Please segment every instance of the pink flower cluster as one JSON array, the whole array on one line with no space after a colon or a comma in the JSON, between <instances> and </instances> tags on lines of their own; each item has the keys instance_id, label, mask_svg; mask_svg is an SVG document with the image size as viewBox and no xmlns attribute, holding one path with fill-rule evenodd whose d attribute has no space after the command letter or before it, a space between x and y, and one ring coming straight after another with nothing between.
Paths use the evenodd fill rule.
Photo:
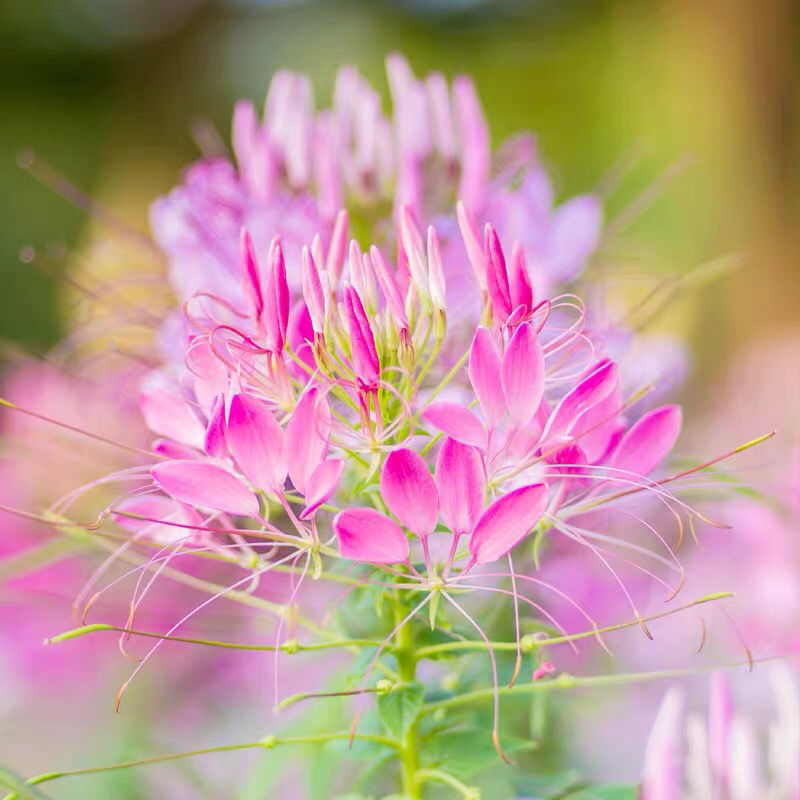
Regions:
<instances>
[{"instance_id":1,"label":"pink flower cluster","mask_svg":"<svg viewBox=\"0 0 800 800\"><path fill-rule=\"evenodd\" d=\"M374 229L376 239L391 244L391 215L397 223L406 207L418 221L433 222L443 239L451 311L471 313L473 293L461 256L450 251L456 243L455 199L460 198L468 211L492 223L502 238L519 243L543 290L575 278L598 245L602 213L597 197L580 195L554 208L551 182L538 160L533 139L525 134L510 140L492 155L488 128L471 78L459 75L450 86L439 72L418 80L402 57L394 54L386 60L393 107L392 118L382 112L380 97L354 67L343 67L336 78L332 108L316 112L308 77L282 70L275 75L268 91L262 120L251 101L239 101L233 116L232 142L235 164L221 156L210 157L187 168L183 183L152 205L151 220L155 239L169 256L171 281L182 301L199 292L212 292L238 304L242 299L237 279L239 231L247 227L260 260L266 261L269 241L280 234L291 288L299 288L302 246L318 234L324 247L336 233L336 216L344 206ZM400 271L405 273L410 256L398 241Z\"/></svg>"},{"instance_id":2,"label":"pink flower cluster","mask_svg":"<svg viewBox=\"0 0 800 800\"><path fill-rule=\"evenodd\" d=\"M302 289L298 296L290 290L281 238L274 237L264 265L257 259L248 231L241 233L240 278L244 302L238 307L207 292L190 315L191 329L183 372L170 388L165 379L142 394L142 408L149 427L161 437L154 446L161 459L117 513L147 517L163 536L163 520L188 529L219 514L253 518L284 544L311 551L321 546L316 517L335 494L341 504L367 496L372 502L340 510L333 523L343 557L355 561L413 566L410 546L418 541L430 580L448 575L455 561L461 572L502 558L539 525L584 539L571 520L622 495L651 487L646 477L669 453L680 431L681 413L675 405L654 409L630 423L616 363L598 355L584 329L582 306L570 296L536 302L521 246L515 242L509 268L496 230L487 223L482 244L472 219L462 204L459 213L465 248L485 300L470 346L455 365L440 354L446 331L445 283L436 229L429 227L426 245L409 208L402 209L399 236L409 260L406 276L375 245L365 254L354 240L347 245L347 215L341 212L327 254L317 237L302 252ZM439 574L429 555L428 539L438 528L453 534L449 556ZM270 502L281 505L293 532L280 531L265 515ZM445 388L460 396L459 401L436 399ZM468 554L457 550L461 536L468 537ZM380 500L368 488L378 480ZM425 379L444 376L436 387Z\"/></svg>"}]
</instances>

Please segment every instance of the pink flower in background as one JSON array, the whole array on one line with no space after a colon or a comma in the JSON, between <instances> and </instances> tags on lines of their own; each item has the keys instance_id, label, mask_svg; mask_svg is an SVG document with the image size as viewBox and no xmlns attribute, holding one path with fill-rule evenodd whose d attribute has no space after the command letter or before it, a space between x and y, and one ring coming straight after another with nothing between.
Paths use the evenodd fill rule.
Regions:
<instances>
[{"instance_id":1,"label":"pink flower in background","mask_svg":"<svg viewBox=\"0 0 800 800\"><path fill-rule=\"evenodd\" d=\"M728 679L722 674L715 674L711 681L707 719L684 712L685 699L678 688L671 689L663 700L647 744L642 777L642 800L699 800L703 798L728 798L732 800L793 800L800 796L800 694L796 674L787 664L779 662L767 667L773 702L773 710L766 736L759 736L758 724L733 706Z\"/></svg>"},{"instance_id":2,"label":"pink flower in background","mask_svg":"<svg viewBox=\"0 0 800 800\"><path fill-rule=\"evenodd\" d=\"M343 206L369 219L377 238L391 237L391 212L397 220L406 208L419 224L434 223L443 239L443 261L452 318L469 311L475 291L466 280L470 268L458 241L454 208L457 197L474 217L493 224L503 239L517 241L543 293L576 277L598 245L602 213L596 197L580 196L554 209L552 185L538 160L532 138L524 136L508 141L493 158L490 150L488 129L472 80L459 75L450 86L439 72L417 80L402 56L392 55L386 61L394 115L385 116L378 94L353 67L343 67L337 76L332 109L315 111L309 78L286 71L277 72L270 84L262 119L252 103L241 100L234 110L232 140L235 164L218 157L199 162L187 170L182 184L154 203L150 216L155 239L169 256L171 281L182 301L202 291L240 304L238 244L242 226L251 233L256 259L266 263L269 243L276 234L281 236L290 286L297 291L302 277L301 249L318 234L324 247L334 237L336 215ZM401 262L413 258L405 242Z\"/></svg>"}]
</instances>

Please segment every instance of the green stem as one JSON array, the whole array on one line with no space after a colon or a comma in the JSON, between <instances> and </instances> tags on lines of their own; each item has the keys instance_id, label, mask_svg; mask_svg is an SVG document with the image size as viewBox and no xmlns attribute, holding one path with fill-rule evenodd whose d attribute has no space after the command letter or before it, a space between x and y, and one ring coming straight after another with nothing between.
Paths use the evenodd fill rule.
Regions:
<instances>
[{"instance_id":1,"label":"green stem","mask_svg":"<svg viewBox=\"0 0 800 800\"><path fill-rule=\"evenodd\" d=\"M533 649L597 636L604 633L612 632L639 625L642 621L647 622L663 618L683 611L698 605L732 597L733 593L724 591L705 596L686 604L636 620L632 620L587 631L538 639L533 638L529 635L522 638L521 645L516 642L490 642L492 650L508 651L515 650L521 646L522 652L529 652ZM452 651L476 649L487 649L487 644L482 640L467 640L441 643L420 648L415 652L418 659L425 658Z\"/></svg>"},{"instance_id":2,"label":"green stem","mask_svg":"<svg viewBox=\"0 0 800 800\"><path fill-rule=\"evenodd\" d=\"M406 732L401 743L400 752L403 786L404 792L409 800L421 800L421 796L417 774L419 767L418 738L416 723L412 723ZM408 623L398 630L394 654L398 665L398 673L402 681L409 684L415 681L416 675L417 656L415 650L412 626ZM409 610L401 601L395 599L393 606L395 625L399 625L407 615Z\"/></svg>"},{"instance_id":3,"label":"green stem","mask_svg":"<svg viewBox=\"0 0 800 800\"><path fill-rule=\"evenodd\" d=\"M294 737L279 738L268 736L259 741L224 745L140 759L103 766L45 773L32 777L26 781L26 785L37 785L65 777L93 774L167 762L208 754L260 748L268 750L280 745L311 744L319 744L337 740L348 741L352 738L376 743L396 749L399 745L395 740L382 736L363 734L356 734L354 738L349 731ZM4 800L16 800L19 796L16 791L5 796Z\"/></svg>"},{"instance_id":4,"label":"green stem","mask_svg":"<svg viewBox=\"0 0 800 800\"><path fill-rule=\"evenodd\" d=\"M418 770L416 774L419 781L422 782L433 780L439 781L448 785L460 793L465 800L479 800L480 796L479 792L476 788L467 786L453 776L441 770L430 768Z\"/></svg>"},{"instance_id":5,"label":"green stem","mask_svg":"<svg viewBox=\"0 0 800 800\"><path fill-rule=\"evenodd\" d=\"M496 690L500 696L513 695L518 696L560 690L569 690L577 688L590 688L616 686L678 678L721 669L732 669L751 666L751 661L725 665L714 664L697 667L658 671L578 677L565 672L553 679L524 684L517 684L512 687L503 686ZM422 707L420 715L428 714L473 702L492 698L495 691L492 687L473 691L442 700L429 703Z\"/></svg>"},{"instance_id":6,"label":"green stem","mask_svg":"<svg viewBox=\"0 0 800 800\"><path fill-rule=\"evenodd\" d=\"M302 651L311 651L342 647L380 647L381 641L366 639L338 640L306 644L302 644L294 640L287 641L278 646L270 645L238 643L168 635L152 632L101 623L96 623L72 629L49 638L45 640L45 644L53 644L95 632L112 631L138 636L228 649L264 651L273 651L277 649L290 654Z\"/></svg>"}]
</instances>

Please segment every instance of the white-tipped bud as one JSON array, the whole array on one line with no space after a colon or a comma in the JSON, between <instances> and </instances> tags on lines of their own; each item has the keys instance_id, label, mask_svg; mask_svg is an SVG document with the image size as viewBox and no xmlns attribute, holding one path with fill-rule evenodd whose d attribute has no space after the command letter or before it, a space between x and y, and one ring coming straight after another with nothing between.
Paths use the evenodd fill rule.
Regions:
<instances>
[{"instance_id":1,"label":"white-tipped bud","mask_svg":"<svg viewBox=\"0 0 800 800\"><path fill-rule=\"evenodd\" d=\"M428 272L430 295L435 308L441 310L446 309L446 292L445 279L439 243L438 234L433 226L429 226L427 233L427 250Z\"/></svg>"},{"instance_id":2,"label":"white-tipped bud","mask_svg":"<svg viewBox=\"0 0 800 800\"><path fill-rule=\"evenodd\" d=\"M428 272L424 241L414 219L410 208L406 206L401 210L400 221L401 239L408 261L409 269L413 283L422 297L426 299L430 297L428 282Z\"/></svg>"}]
</instances>

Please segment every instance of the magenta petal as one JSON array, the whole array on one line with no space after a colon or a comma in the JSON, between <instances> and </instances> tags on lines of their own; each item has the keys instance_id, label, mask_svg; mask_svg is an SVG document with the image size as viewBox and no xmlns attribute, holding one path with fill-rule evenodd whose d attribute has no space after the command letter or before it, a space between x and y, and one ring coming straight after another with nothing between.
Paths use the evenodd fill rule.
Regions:
<instances>
[{"instance_id":1,"label":"magenta petal","mask_svg":"<svg viewBox=\"0 0 800 800\"><path fill-rule=\"evenodd\" d=\"M682 415L680 407L676 405L669 405L652 410L640 418L624 435L612 459L612 465L620 469L629 470L640 475L647 475L665 458L672 448L679 435L682 424Z\"/></svg>"},{"instance_id":2,"label":"magenta petal","mask_svg":"<svg viewBox=\"0 0 800 800\"><path fill-rule=\"evenodd\" d=\"M442 402L432 404L423 411L421 418L434 427L457 441L485 450L487 442L487 436L486 431L482 423L470 409L456 403Z\"/></svg>"},{"instance_id":3,"label":"magenta petal","mask_svg":"<svg viewBox=\"0 0 800 800\"><path fill-rule=\"evenodd\" d=\"M522 308L525 315L529 314L533 306L534 294L528 273L523 249L519 242L515 242L512 251L510 274L511 305L513 309Z\"/></svg>"},{"instance_id":4,"label":"magenta petal","mask_svg":"<svg viewBox=\"0 0 800 800\"><path fill-rule=\"evenodd\" d=\"M180 460L201 458L202 454L197 450L186 445L181 444L169 439L161 438L154 440L151 447L154 452L166 458L173 460Z\"/></svg>"},{"instance_id":5,"label":"magenta petal","mask_svg":"<svg viewBox=\"0 0 800 800\"><path fill-rule=\"evenodd\" d=\"M507 348L502 361L501 381L507 407L512 420L518 425L525 425L532 419L540 405L544 391L545 365L543 352L536 333L531 323L523 323L516 330Z\"/></svg>"},{"instance_id":6,"label":"magenta petal","mask_svg":"<svg viewBox=\"0 0 800 800\"><path fill-rule=\"evenodd\" d=\"M501 373L501 360L496 343L488 329L482 326L477 329L471 346L468 369L470 379L490 429L496 427L506 414L505 402L499 377Z\"/></svg>"},{"instance_id":7,"label":"magenta petal","mask_svg":"<svg viewBox=\"0 0 800 800\"><path fill-rule=\"evenodd\" d=\"M546 484L539 483L518 488L495 501L482 515L476 524L470 539L469 548L475 563L482 564L497 560L507 553L532 530L546 508L548 500L548 489Z\"/></svg>"},{"instance_id":8,"label":"magenta petal","mask_svg":"<svg viewBox=\"0 0 800 800\"><path fill-rule=\"evenodd\" d=\"M551 414L546 430L546 436L559 436L570 431L577 418L587 410L597 403L605 399L618 385L619 380L617 367L612 361L605 359L597 364L587 376L560 401Z\"/></svg>"},{"instance_id":9,"label":"magenta petal","mask_svg":"<svg viewBox=\"0 0 800 800\"><path fill-rule=\"evenodd\" d=\"M205 436L204 427L183 398L166 390L158 388L142 392L140 396L140 407L148 428L157 434L199 449L203 448Z\"/></svg>"},{"instance_id":10,"label":"magenta petal","mask_svg":"<svg viewBox=\"0 0 800 800\"><path fill-rule=\"evenodd\" d=\"M325 315L325 297L316 263L308 247L303 245L302 254L303 275L302 284L302 293L310 314L314 331L320 333L324 333Z\"/></svg>"},{"instance_id":11,"label":"magenta petal","mask_svg":"<svg viewBox=\"0 0 800 800\"><path fill-rule=\"evenodd\" d=\"M175 499L194 507L213 509L236 515L258 516L259 506L257 498L239 478L225 468L205 462L189 460L163 462L151 468L151 473L157 484L168 494Z\"/></svg>"},{"instance_id":12,"label":"magenta petal","mask_svg":"<svg viewBox=\"0 0 800 800\"><path fill-rule=\"evenodd\" d=\"M606 397L583 411L568 428L570 437L577 438L590 463L597 463L609 452L613 442L618 441L626 427L621 414L624 403L621 385L617 383Z\"/></svg>"},{"instance_id":13,"label":"magenta petal","mask_svg":"<svg viewBox=\"0 0 800 800\"><path fill-rule=\"evenodd\" d=\"M438 519L439 503L437 490L427 465L423 458L414 451L404 447L391 452L384 463L380 480L381 494L389 509L407 528L422 537L431 533L435 527Z\"/></svg>"},{"instance_id":14,"label":"magenta petal","mask_svg":"<svg viewBox=\"0 0 800 800\"><path fill-rule=\"evenodd\" d=\"M399 525L381 513L371 508L352 508L341 512L334 518L333 527L340 543L340 552L344 557L357 561L377 563L402 563L407 561L409 556L409 547L408 540Z\"/></svg>"},{"instance_id":15,"label":"magenta petal","mask_svg":"<svg viewBox=\"0 0 800 800\"><path fill-rule=\"evenodd\" d=\"M226 427L225 418L225 403L223 395L218 395L212 406L208 424L206 429L204 449L208 455L219 458L224 458L228 456L228 452L225 431Z\"/></svg>"},{"instance_id":16,"label":"magenta petal","mask_svg":"<svg viewBox=\"0 0 800 800\"><path fill-rule=\"evenodd\" d=\"M244 293L250 307L251 312L254 318L259 319L263 313L264 305L260 279L252 241L246 228L242 226L240 238L240 255Z\"/></svg>"},{"instance_id":17,"label":"magenta petal","mask_svg":"<svg viewBox=\"0 0 800 800\"><path fill-rule=\"evenodd\" d=\"M237 394L232 399L228 418L227 433L228 447L241 470L254 485L260 488L280 492L286 479L287 471L284 437L283 431L271 413L263 402L245 394Z\"/></svg>"},{"instance_id":18,"label":"magenta petal","mask_svg":"<svg viewBox=\"0 0 800 800\"><path fill-rule=\"evenodd\" d=\"M279 351L283 349L286 338L288 323L290 300L284 256L280 239L277 235L270 243L269 260L264 301L264 319L267 337L267 345L271 350Z\"/></svg>"},{"instance_id":19,"label":"magenta petal","mask_svg":"<svg viewBox=\"0 0 800 800\"><path fill-rule=\"evenodd\" d=\"M328 500L335 490L341 478L344 468L344 462L340 459L331 459L322 462L308 478L305 495L306 507L300 515L300 519L306 519L313 515L320 506Z\"/></svg>"},{"instance_id":20,"label":"magenta petal","mask_svg":"<svg viewBox=\"0 0 800 800\"><path fill-rule=\"evenodd\" d=\"M380 375L380 364L375 345L374 336L359 296L352 286L345 284L344 289L344 310L349 334L353 366L357 377L364 386L371 388L378 382Z\"/></svg>"},{"instance_id":21,"label":"magenta petal","mask_svg":"<svg viewBox=\"0 0 800 800\"><path fill-rule=\"evenodd\" d=\"M497 322L505 322L512 310L509 284L506 263L499 239L493 227L487 223L485 230L484 240L485 256L487 267L487 286L494 316Z\"/></svg>"},{"instance_id":22,"label":"magenta petal","mask_svg":"<svg viewBox=\"0 0 800 800\"><path fill-rule=\"evenodd\" d=\"M447 438L440 449L436 464L435 481L438 490L441 516L446 526L454 533L463 534L472 530L483 508L486 489L486 479L481 456L476 448Z\"/></svg>"},{"instance_id":23,"label":"magenta petal","mask_svg":"<svg viewBox=\"0 0 800 800\"><path fill-rule=\"evenodd\" d=\"M313 472L326 457L330 433L331 415L327 401L317 388L312 388L303 395L294 410L287 426L286 439L288 462L288 472L294 486L301 494L305 494L307 477Z\"/></svg>"}]
</instances>

